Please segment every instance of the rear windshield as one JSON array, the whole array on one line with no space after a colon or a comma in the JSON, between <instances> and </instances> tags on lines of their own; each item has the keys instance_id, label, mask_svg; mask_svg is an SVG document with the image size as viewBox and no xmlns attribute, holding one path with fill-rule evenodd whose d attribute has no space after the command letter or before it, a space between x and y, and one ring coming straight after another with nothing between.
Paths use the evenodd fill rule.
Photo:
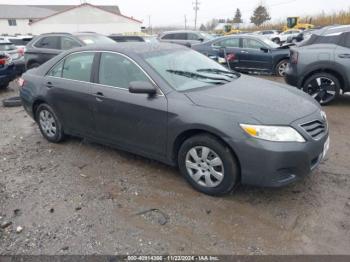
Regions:
<instances>
[{"instance_id":1,"label":"rear windshield","mask_svg":"<svg viewBox=\"0 0 350 262\"><path fill-rule=\"evenodd\" d=\"M7 40L9 40L9 41L15 45L20 46L24 46L32 40L31 38L26 39L22 39L12 38Z\"/></svg>"},{"instance_id":2,"label":"rear windshield","mask_svg":"<svg viewBox=\"0 0 350 262\"><path fill-rule=\"evenodd\" d=\"M14 44L10 43L0 43L0 51L8 51L15 50L16 48L16 47Z\"/></svg>"},{"instance_id":3,"label":"rear windshield","mask_svg":"<svg viewBox=\"0 0 350 262\"><path fill-rule=\"evenodd\" d=\"M85 45L102 44L110 44L114 43L115 45L115 41L105 36L101 35L78 35L77 38L79 38Z\"/></svg>"}]
</instances>

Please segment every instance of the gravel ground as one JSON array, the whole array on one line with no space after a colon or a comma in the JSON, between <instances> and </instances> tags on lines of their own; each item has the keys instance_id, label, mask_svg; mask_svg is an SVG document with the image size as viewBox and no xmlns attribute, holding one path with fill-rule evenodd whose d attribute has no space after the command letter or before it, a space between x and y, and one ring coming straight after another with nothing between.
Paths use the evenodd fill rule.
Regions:
<instances>
[{"instance_id":1,"label":"gravel ground","mask_svg":"<svg viewBox=\"0 0 350 262\"><path fill-rule=\"evenodd\" d=\"M331 106L325 107L329 119L331 134L331 146L328 158L312 175L297 183L280 189L267 189L240 186L235 193L221 198L210 197L197 192L190 187L174 168L127 153L78 139L69 139L61 144L51 144L44 140L33 120L29 118L21 107L13 108L0 108L0 254L48 254L209 254L350 254L350 141L350 96L344 96ZM16 95L17 89L14 83L9 90L0 92L0 99Z\"/></svg>"}]
</instances>

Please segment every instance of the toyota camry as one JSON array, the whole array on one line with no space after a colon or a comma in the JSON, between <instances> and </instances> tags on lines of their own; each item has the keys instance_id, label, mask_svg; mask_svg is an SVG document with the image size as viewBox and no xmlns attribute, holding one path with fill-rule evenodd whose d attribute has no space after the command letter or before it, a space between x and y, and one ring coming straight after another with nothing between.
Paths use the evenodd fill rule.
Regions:
<instances>
[{"instance_id":1,"label":"toyota camry","mask_svg":"<svg viewBox=\"0 0 350 262\"><path fill-rule=\"evenodd\" d=\"M212 195L221 195L231 191L239 184L277 187L286 185L307 175L318 166L325 156L329 147L328 130L326 115L312 98L301 91L289 86L243 75L227 69L204 55L182 46L163 43L124 43L105 46L89 46L67 51L40 66L25 73L21 82L21 97L24 108L37 123L43 136L49 141L56 143L60 142L68 135L82 137L176 166L191 185L201 192Z\"/></svg>"}]
</instances>

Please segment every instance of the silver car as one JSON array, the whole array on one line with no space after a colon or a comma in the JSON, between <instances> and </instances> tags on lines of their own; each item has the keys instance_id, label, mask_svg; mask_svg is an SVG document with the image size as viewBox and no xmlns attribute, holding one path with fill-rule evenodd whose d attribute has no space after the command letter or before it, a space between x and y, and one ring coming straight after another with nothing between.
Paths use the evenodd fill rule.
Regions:
<instances>
[{"instance_id":1,"label":"silver car","mask_svg":"<svg viewBox=\"0 0 350 262\"><path fill-rule=\"evenodd\" d=\"M206 41L210 40L214 37L206 33L198 31L194 31L185 30L181 31L171 31L165 32L159 36L159 41L163 42L167 42L171 43L180 44L191 48L192 44L197 44Z\"/></svg>"}]
</instances>

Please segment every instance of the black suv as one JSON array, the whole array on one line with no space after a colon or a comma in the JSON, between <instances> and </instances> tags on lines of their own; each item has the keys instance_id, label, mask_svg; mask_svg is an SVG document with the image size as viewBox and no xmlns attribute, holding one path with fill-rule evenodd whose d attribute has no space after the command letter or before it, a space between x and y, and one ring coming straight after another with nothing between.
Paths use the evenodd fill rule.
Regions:
<instances>
[{"instance_id":1,"label":"black suv","mask_svg":"<svg viewBox=\"0 0 350 262\"><path fill-rule=\"evenodd\" d=\"M114 41L106 36L95 33L84 32L69 34L71 33L53 33L43 34L35 38L27 44L26 48L25 57L25 65L26 69L29 69L37 67L60 53L65 50L92 44L102 44L115 43Z\"/></svg>"},{"instance_id":2,"label":"black suv","mask_svg":"<svg viewBox=\"0 0 350 262\"><path fill-rule=\"evenodd\" d=\"M330 104L340 93L350 92L350 26L334 26L315 31L310 37L295 48L291 48L290 63L286 70L286 83L297 87L308 93L318 101L322 105Z\"/></svg>"}]
</instances>

